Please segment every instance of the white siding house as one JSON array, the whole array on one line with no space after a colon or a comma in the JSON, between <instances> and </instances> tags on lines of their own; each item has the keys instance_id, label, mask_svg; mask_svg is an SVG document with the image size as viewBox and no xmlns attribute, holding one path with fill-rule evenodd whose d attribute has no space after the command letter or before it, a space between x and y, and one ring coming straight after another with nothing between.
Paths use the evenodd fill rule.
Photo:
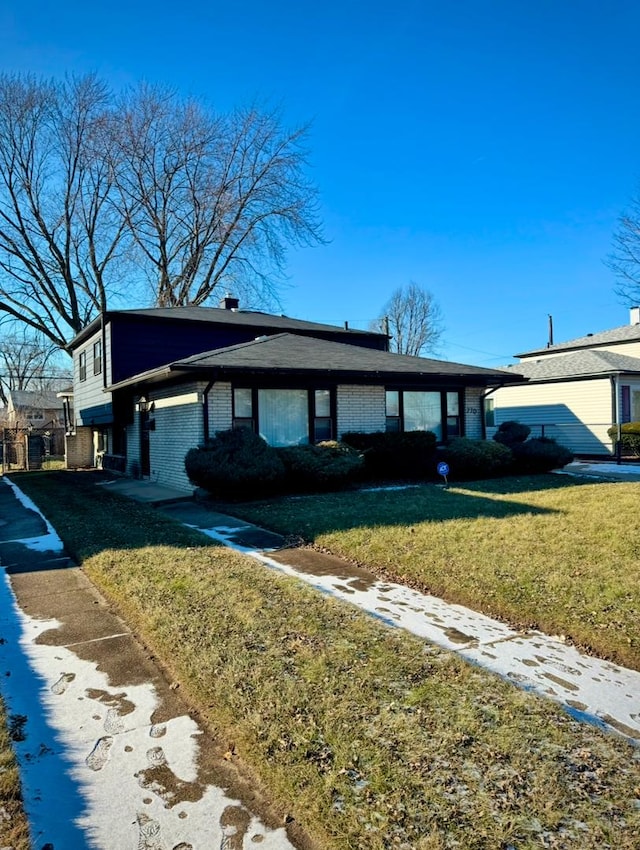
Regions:
<instances>
[{"instance_id":1,"label":"white siding house","mask_svg":"<svg viewBox=\"0 0 640 850\"><path fill-rule=\"evenodd\" d=\"M640 310L632 307L629 325L519 355L520 362L511 368L529 379L526 383L508 385L487 395L486 407L493 410L493 421L486 432L490 437L502 422L515 420L531 426L533 436L543 435L554 438L577 454L588 456L610 455L613 449L612 441L607 432L613 425L640 420Z\"/></svg>"}]
</instances>

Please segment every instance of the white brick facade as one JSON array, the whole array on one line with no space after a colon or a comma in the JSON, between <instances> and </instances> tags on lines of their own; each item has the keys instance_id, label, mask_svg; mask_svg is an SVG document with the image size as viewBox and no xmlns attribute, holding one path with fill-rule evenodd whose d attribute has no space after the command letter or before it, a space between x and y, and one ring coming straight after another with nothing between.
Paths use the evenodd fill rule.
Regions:
<instances>
[{"instance_id":1,"label":"white brick facade","mask_svg":"<svg viewBox=\"0 0 640 850\"><path fill-rule=\"evenodd\" d=\"M337 389L337 427L338 437L347 432L354 431L370 433L380 431L385 431L386 425L385 386L340 385Z\"/></svg>"},{"instance_id":2,"label":"white brick facade","mask_svg":"<svg viewBox=\"0 0 640 850\"><path fill-rule=\"evenodd\" d=\"M485 391L484 388L465 388L463 397L464 403L465 436L471 439L483 439L483 410L482 397Z\"/></svg>"},{"instance_id":3,"label":"white brick facade","mask_svg":"<svg viewBox=\"0 0 640 850\"><path fill-rule=\"evenodd\" d=\"M232 388L231 383L216 383L209 392L209 433L212 437L216 432L230 429L232 426Z\"/></svg>"},{"instance_id":4,"label":"white brick facade","mask_svg":"<svg viewBox=\"0 0 640 850\"><path fill-rule=\"evenodd\" d=\"M150 479L156 482L188 491L194 490L186 474L184 462L187 451L202 444L204 435L202 400L205 385L201 383L194 383L160 389L149 394L149 401L155 405L149 417L156 425L150 432Z\"/></svg>"}]
</instances>

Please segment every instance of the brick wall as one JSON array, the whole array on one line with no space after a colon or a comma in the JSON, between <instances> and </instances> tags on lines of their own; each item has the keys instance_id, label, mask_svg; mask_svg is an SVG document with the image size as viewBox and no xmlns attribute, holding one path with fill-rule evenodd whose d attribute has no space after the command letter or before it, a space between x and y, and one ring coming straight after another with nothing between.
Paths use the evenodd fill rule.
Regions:
<instances>
[{"instance_id":1,"label":"brick wall","mask_svg":"<svg viewBox=\"0 0 640 850\"><path fill-rule=\"evenodd\" d=\"M216 432L230 429L232 425L232 391L230 383L216 383L212 388L209 395L209 435L214 436Z\"/></svg>"},{"instance_id":2,"label":"brick wall","mask_svg":"<svg viewBox=\"0 0 640 850\"><path fill-rule=\"evenodd\" d=\"M370 432L384 431L386 427L385 386L342 385L337 387L337 428L339 438L343 433L351 431Z\"/></svg>"},{"instance_id":3,"label":"brick wall","mask_svg":"<svg viewBox=\"0 0 640 850\"><path fill-rule=\"evenodd\" d=\"M76 428L76 433L67 435L65 439L65 452L66 468L73 469L91 467L94 461L92 428L85 426L80 426Z\"/></svg>"},{"instance_id":4,"label":"brick wall","mask_svg":"<svg viewBox=\"0 0 640 850\"><path fill-rule=\"evenodd\" d=\"M184 458L189 449L202 444L204 431L203 426L202 395L205 384L194 383L161 389L150 394L150 401L155 404L150 418L155 422L155 428L150 431L150 476L153 481L188 491L193 490L193 486L189 481L185 471Z\"/></svg>"},{"instance_id":5,"label":"brick wall","mask_svg":"<svg viewBox=\"0 0 640 850\"><path fill-rule=\"evenodd\" d=\"M474 439L483 439L482 426L482 402L481 398L485 391L483 388L466 388L464 395L465 429L465 436Z\"/></svg>"}]
</instances>

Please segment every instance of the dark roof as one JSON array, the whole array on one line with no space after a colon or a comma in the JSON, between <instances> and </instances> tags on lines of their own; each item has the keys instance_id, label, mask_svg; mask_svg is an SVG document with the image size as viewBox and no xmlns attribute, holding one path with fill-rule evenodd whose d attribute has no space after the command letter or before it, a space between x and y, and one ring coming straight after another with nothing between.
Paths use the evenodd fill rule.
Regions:
<instances>
[{"instance_id":1,"label":"dark roof","mask_svg":"<svg viewBox=\"0 0 640 850\"><path fill-rule=\"evenodd\" d=\"M14 409L23 408L35 408L42 409L61 410L63 406L62 402L57 396L57 392L49 390L29 391L10 390L7 394L8 398Z\"/></svg>"},{"instance_id":2,"label":"dark roof","mask_svg":"<svg viewBox=\"0 0 640 850\"><path fill-rule=\"evenodd\" d=\"M565 342L552 345L544 348L515 355L517 357L523 357L542 356L558 352L597 347L603 345L636 341L640 341L640 324L628 324L620 327L597 333L587 335Z\"/></svg>"},{"instance_id":3,"label":"dark roof","mask_svg":"<svg viewBox=\"0 0 640 850\"><path fill-rule=\"evenodd\" d=\"M635 372L640 373L640 358L621 355L608 351L601 351L581 350L559 356L543 358L539 360L529 360L506 368L517 372L527 378L532 382L539 382L549 380L560 380L564 378L603 376L610 374Z\"/></svg>"},{"instance_id":4,"label":"dark roof","mask_svg":"<svg viewBox=\"0 0 640 850\"><path fill-rule=\"evenodd\" d=\"M161 381L176 373L191 374L195 372L234 374L274 374L296 376L333 376L342 380L379 380L410 381L427 379L441 383L445 381L483 386L521 381L521 376L502 369L489 369L445 361L390 353L373 349L285 333L256 339L250 342L214 350L179 360L113 385L110 389L117 389L138 384Z\"/></svg>"},{"instance_id":5,"label":"dark roof","mask_svg":"<svg viewBox=\"0 0 640 850\"><path fill-rule=\"evenodd\" d=\"M141 317L157 321L177 321L200 322L255 330L257 332L268 330L275 332L300 332L324 334L343 334L346 338L350 336L368 337L372 339L386 338L385 334L357 329L348 329L337 326L313 322L251 310L230 310L217 307L185 306L183 307L153 308L113 311L107 311L104 315L106 323L113 317ZM101 317L98 317L80 332L68 345L71 350L96 332L101 327Z\"/></svg>"}]
</instances>

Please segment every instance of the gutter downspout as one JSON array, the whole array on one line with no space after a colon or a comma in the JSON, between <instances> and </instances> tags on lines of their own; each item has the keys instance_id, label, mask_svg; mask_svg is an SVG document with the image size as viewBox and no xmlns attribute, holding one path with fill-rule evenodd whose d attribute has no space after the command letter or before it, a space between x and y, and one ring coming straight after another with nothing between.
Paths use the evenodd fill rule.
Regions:
<instances>
[{"instance_id":1,"label":"gutter downspout","mask_svg":"<svg viewBox=\"0 0 640 850\"><path fill-rule=\"evenodd\" d=\"M202 411L203 415L203 443L208 442L210 436L209 431L210 426L209 419L209 408L208 404L210 391L216 382L215 377L209 380L203 394L202 403L203 407Z\"/></svg>"},{"instance_id":2,"label":"gutter downspout","mask_svg":"<svg viewBox=\"0 0 640 850\"><path fill-rule=\"evenodd\" d=\"M613 425L617 425L617 436L615 456L618 466L621 462L622 447L621 435L620 389L619 380L620 376L618 372L617 374L611 376L612 395L613 393L612 404Z\"/></svg>"}]
</instances>

